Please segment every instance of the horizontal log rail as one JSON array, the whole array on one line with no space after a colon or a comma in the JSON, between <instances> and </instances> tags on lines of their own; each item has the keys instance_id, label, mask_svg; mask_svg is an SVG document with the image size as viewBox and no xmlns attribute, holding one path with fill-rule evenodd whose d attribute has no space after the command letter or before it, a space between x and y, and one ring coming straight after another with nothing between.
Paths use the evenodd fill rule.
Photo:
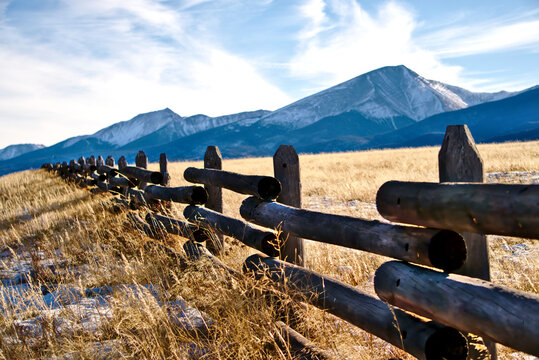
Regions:
<instances>
[{"instance_id":1,"label":"horizontal log rail","mask_svg":"<svg viewBox=\"0 0 539 360\"><path fill-rule=\"evenodd\" d=\"M102 174L97 174L94 173L90 174L90 176L92 179L96 181L96 183L102 182L106 181L107 178L106 175Z\"/></svg>"},{"instance_id":2,"label":"horizontal log rail","mask_svg":"<svg viewBox=\"0 0 539 360\"><path fill-rule=\"evenodd\" d=\"M388 224L377 221L369 221L353 217L323 213L296 208L273 202L263 202L256 198L250 197L243 201L240 210L241 216L247 220L268 228L279 229L285 232L299 237L336 245L362 250L394 258L435 267L448 271L458 269L466 261L466 247L464 241L460 235L454 231L410 227Z\"/></svg>"},{"instance_id":3,"label":"horizontal log rail","mask_svg":"<svg viewBox=\"0 0 539 360\"><path fill-rule=\"evenodd\" d=\"M111 185L104 182L100 182L96 181L96 186L101 190L104 192L121 193L121 189L117 187Z\"/></svg>"},{"instance_id":4,"label":"horizontal log rail","mask_svg":"<svg viewBox=\"0 0 539 360\"><path fill-rule=\"evenodd\" d=\"M446 274L413 265L395 261L384 263L376 272L374 282L376 292L382 300L406 310L469 333L475 334L518 350L539 356L539 295L511 289L485 281L454 274Z\"/></svg>"},{"instance_id":5,"label":"horizontal log rail","mask_svg":"<svg viewBox=\"0 0 539 360\"><path fill-rule=\"evenodd\" d=\"M539 185L463 183L436 183L391 181L384 184L378 191L376 201L378 210L382 216L391 221L465 232L471 232L522 237L539 239Z\"/></svg>"},{"instance_id":6,"label":"horizontal log rail","mask_svg":"<svg viewBox=\"0 0 539 360\"><path fill-rule=\"evenodd\" d=\"M121 187L127 188L131 188L136 186L137 185L126 177L121 176L119 177L110 177L107 182L111 185Z\"/></svg>"},{"instance_id":7,"label":"horizontal log rail","mask_svg":"<svg viewBox=\"0 0 539 360\"><path fill-rule=\"evenodd\" d=\"M109 178L117 176L119 172L119 170L114 168L107 165L100 165L96 170L99 174L103 174L107 176L107 178Z\"/></svg>"},{"instance_id":8,"label":"horizontal log rail","mask_svg":"<svg viewBox=\"0 0 539 360\"><path fill-rule=\"evenodd\" d=\"M185 218L192 222L208 229L216 231L224 235L232 237L238 240L248 246L263 252L271 256L278 256L279 252L278 248L279 242L276 232L266 229L262 229L241 220L229 217L208 209L190 205L185 208L184 213Z\"/></svg>"},{"instance_id":9,"label":"horizontal log rail","mask_svg":"<svg viewBox=\"0 0 539 360\"><path fill-rule=\"evenodd\" d=\"M143 182L157 184L161 184L163 180L163 175L159 172L152 171L137 167L131 166L125 166L118 171L129 178L134 178L138 180Z\"/></svg>"},{"instance_id":10,"label":"horizontal log rail","mask_svg":"<svg viewBox=\"0 0 539 360\"><path fill-rule=\"evenodd\" d=\"M391 307L375 297L349 285L298 266L293 265L264 255L255 254L246 259L244 266L247 270L252 271L260 275L264 274L274 281L282 283L303 294L302 300L329 312L408 352L419 359L467 359L467 345L465 337L456 330L427 321L396 308Z\"/></svg>"},{"instance_id":11,"label":"horizontal log rail","mask_svg":"<svg viewBox=\"0 0 539 360\"><path fill-rule=\"evenodd\" d=\"M90 174L97 170L97 167L95 165L91 165L84 163L85 164L81 164L83 172L87 173L85 174Z\"/></svg>"},{"instance_id":12,"label":"horizontal log rail","mask_svg":"<svg viewBox=\"0 0 539 360\"><path fill-rule=\"evenodd\" d=\"M213 241L214 236L211 232L200 228L196 225L185 221L164 216L154 213L148 213L145 219L146 221L154 231L163 230L171 234L180 236L191 239L197 242Z\"/></svg>"},{"instance_id":13,"label":"horizontal log rail","mask_svg":"<svg viewBox=\"0 0 539 360\"><path fill-rule=\"evenodd\" d=\"M194 183L199 183L207 185L221 187L243 194L256 196L262 199L274 199L278 197L281 191L281 185L279 181L273 177L252 175L244 175L221 170L209 169L201 169L190 167L184 171L184 178L188 181Z\"/></svg>"},{"instance_id":14,"label":"horizontal log rail","mask_svg":"<svg viewBox=\"0 0 539 360\"><path fill-rule=\"evenodd\" d=\"M187 204L194 205L198 205L205 204L208 200L208 193L203 187L197 186L169 187L154 185L148 185L144 190L146 195L150 197L150 198Z\"/></svg>"},{"instance_id":15,"label":"horizontal log rail","mask_svg":"<svg viewBox=\"0 0 539 360\"><path fill-rule=\"evenodd\" d=\"M82 172L83 170L82 166L73 160L71 160L71 162L69 164L69 168L71 172L78 173Z\"/></svg>"}]
</instances>

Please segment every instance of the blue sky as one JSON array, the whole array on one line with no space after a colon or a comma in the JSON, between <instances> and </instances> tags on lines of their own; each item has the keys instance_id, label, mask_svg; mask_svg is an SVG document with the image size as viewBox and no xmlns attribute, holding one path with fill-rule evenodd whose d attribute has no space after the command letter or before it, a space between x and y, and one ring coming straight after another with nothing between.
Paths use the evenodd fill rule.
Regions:
<instances>
[{"instance_id":1,"label":"blue sky","mask_svg":"<svg viewBox=\"0 0 539 360\"><path fill-rule=\"evenodd\" d=\"M129 119L139 113L162 109L168 107L183 116L201 113L213 116L258 109L274 110L293 101L382 66L403 64L425 77L479 91L517 90L539 84L539 0L374 1L352 0L153 0L0 0L0 148L16 143L43 143L49 146L70 136L92 133L115 122Z\"/></svg>"}]
</instances>

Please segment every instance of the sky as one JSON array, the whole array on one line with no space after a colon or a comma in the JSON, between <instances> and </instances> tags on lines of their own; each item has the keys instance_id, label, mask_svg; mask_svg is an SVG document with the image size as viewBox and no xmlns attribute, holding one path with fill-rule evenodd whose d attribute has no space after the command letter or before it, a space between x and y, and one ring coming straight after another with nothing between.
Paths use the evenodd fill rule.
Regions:
<instances>
[{"instance_id":1,"label":"sky","mask_svg":"<svg viewBox=\"0 0 539 360\"><path fill-rule=\"evenodd\" d=\"M183 117L201 113L211 116L261 109L274 110L302 98L372 70L385 66L403 64L424 77L478 91L519 90L539 84L539 0L456 0L452 1L298 0L0 0L0 148L19 143L53 144L72 136L90 134L119 121L127 120L140 113L169 108Z\"/></svg>"}]
</instances>

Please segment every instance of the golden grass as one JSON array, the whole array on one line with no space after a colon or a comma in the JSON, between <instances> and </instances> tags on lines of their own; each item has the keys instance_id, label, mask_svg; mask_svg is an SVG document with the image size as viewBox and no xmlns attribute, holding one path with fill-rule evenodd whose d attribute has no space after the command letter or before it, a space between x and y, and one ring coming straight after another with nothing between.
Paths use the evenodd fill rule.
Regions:
<instances>
[{"instance_id":1,"label":"golden grass","mask_svg":"<svg viewBox=\"0 0 539 360\"><path fill-rule=\"evenodd\" d=\"M32 341L30 336L21 332L18 320L35 318L44 305L18 303L10 304L1 298L0 306L10 311L0 311L0 359L48 358L70 354L76 358L100 358L95 343L106 344L112 340L124 358L187 358L186 344L192 343L209 351L208 359L289 359L290 355L277 348L274 337L274 322L293 313L298 323L297 329L322 347L333 351L337 358L362 359L411 358L403 352L333 316L309 306L305 307L292 302L290 295L270 292L270 300L260 295L271 288L246 276L231 278L204 262L182 266L159 251L148 251L143 245L151 239L133 227L123 211L111 204L109 195L93 195L43 171L27 171L0 178L0 251L12 251L11 260L25 260L25 253L30 254L30 265L34 268L33 287L28 297L42 298L41 285L49 284L83 289L116 284L153 284L164 298L171 300L181 296L216 322L208 335L193 334L174 325L163 306L159 306L153 297L140 298L131 293L114 293L111 303L114 315L103 323L99 332L78 330L69 336L59 334L53 319L42 319L44 332ZM389 180L437 181L437 147L300 156L304 208L321 206L323 211L374 219L380 218L372 204L379 185ZM373 272L386 258L353 250L306 241L307 267L371 292ZM502 246L523 243L534 244L524 239L492 236L490 245L493 282L536 293L539 282L539 260L535 257L519 259L511 256ZM478 145L487 172L539 170L539 142ZM272 175L272 158L224 160L224 169L245 174ZM246 257L253 251L227 238L227 248L222 260L239 271ZM176 162L169 165L173 186L184 185L183 170L189 166L202 167L202 162ZM244 196L224 190L225 214L239 217L238 208ZM40 266L40 256L65 264L52 272ZM163 240L170 247L181 251L182 238L167 235ZM182 206L174 204L173 212L181 219ZM4 339L16 336L25 341L10 343ZM500 358L509 358L510 350L503 347ZM77 314L64 314L75 322L81 322ZM11 263L1 259L0 271ZM348 206L351 200L359 201L353 206Z\"/></svg>"}]
</instances>

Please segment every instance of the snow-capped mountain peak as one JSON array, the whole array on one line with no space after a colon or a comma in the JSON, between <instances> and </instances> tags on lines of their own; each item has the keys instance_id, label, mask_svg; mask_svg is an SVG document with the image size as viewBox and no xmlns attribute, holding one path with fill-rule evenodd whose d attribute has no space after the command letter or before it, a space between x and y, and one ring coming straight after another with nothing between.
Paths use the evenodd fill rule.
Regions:
<instances>
[{"instance_id":1,"label":"snow-capped mountain peak","mask_svg":"<svg viewBox=\"0 0 539 360\"><path fill-rule=\"evenodd\" d=\"M90 136L111 144L115 146L122 146L139 138L155 131L176 120L182 119L180 116L168 108L162 110L141 114L128 121L119 122L101 130Z\"/></svg>"},{"instance_id":2,"label":"snow-capped mountain peak","mask_svg":"<svg viewBox=\"0 0 539 360\"><path fill-rule=\"evenodd\" d=\"M311 124L323 118L350 111L356 111L366 117L374 120L398 117L405 117L417 121L442 112L461 109L484 102L502 99L516 94L506 92L492 93L474 93L458 87L449 85L436 81L425 79L403 65L384 67L367 73L300 100L294 103L275 111L264 118L260 123L291 127L295 129L301 128Z\"/></svg>"},{"instance_id":3,"label":"snow-capped mountain peak","mask_svg":"<svg viewBox=\"0 0 539 360\"><path fill-rule=\"evenodd\" d=\"M7 160L32 151L44 148L46 146L39 144L13 144L15 145L10 145L0 150L0 160Z\"/></svg>"}]
</instances>

